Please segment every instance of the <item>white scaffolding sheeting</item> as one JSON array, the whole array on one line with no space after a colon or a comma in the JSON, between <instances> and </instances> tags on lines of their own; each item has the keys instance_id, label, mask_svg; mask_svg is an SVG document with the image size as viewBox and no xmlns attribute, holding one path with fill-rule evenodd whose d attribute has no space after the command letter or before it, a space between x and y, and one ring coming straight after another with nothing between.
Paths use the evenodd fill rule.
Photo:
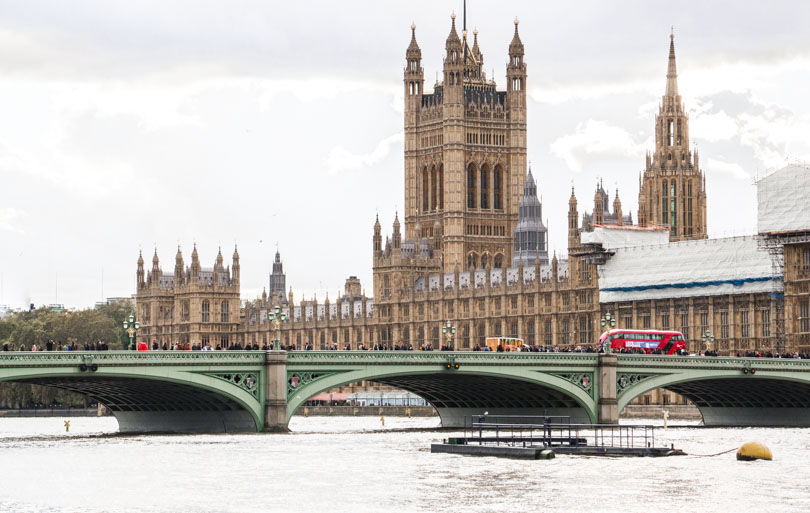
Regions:
<instances>
[{"instance_id":1,"label":"white scaffolding sheeting","mask_svg":"<svg viewBox=\"0 0 810 513\"><path fill-rule=\"evenodd\" d=\"M586 244L600 243L604 249L614 249L635 246L665 244L669 242L669 232L666 228L662 229L645 229L612 227L608 228L602 227L596 227L590 232L581 232L581 243Z\"/></svg>"},{"instance_id":2,"label":"white scaffolding sheeting","mask_svg":"<svg viewBox=\"0 0 810 513\"><path fill-rule=\"evenodd\" d=\"M810 167L799 165L791 164L757 181L758 221L757 227L760 234L785 232L810 231Z\"/></svg>"},{"instance_id":3,"label":"white scaffolding sheeting","mask_svg":"<svg viewBox=\"0 0 810 513\"><path fill-rule=\"evenodd\" d=\"M616 250L615 255L599 268L600 303L686 297L709 295L773 292L782 289L781 276L775 276L769 252L758 249L757 238L751 236L730 238L695 240L651 246L632 247Z\"/></svg>"}]
</instances>

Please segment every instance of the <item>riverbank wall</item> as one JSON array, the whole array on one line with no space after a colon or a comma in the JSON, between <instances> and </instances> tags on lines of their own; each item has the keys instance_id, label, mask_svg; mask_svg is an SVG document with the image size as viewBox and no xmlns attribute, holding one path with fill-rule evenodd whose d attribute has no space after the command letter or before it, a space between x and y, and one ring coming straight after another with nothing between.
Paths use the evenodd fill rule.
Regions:
<instances>
[{"instance_id":1,"label":"riverbank wall","mask_svg":"<svg viewBox=\"0 0 810 513\"><path fill-rule=\"evenodd\" d=\"M430 417L437 416L436 410L430 406L331 406L319 405L317 406L302 406L296 410L295 415L300 416L377 416ZM627 405L621 413L620 417L627 419L662 419L664 409L669 412L669 420L701 420L701 413L694 405ZM102 409L101 414L97 408L42 408L38 409L14 409L0 410L0 417L16 418L49 417L90 417L111 415L106 409Z\"/></svg>"},{"instance_id":2,"label":"riverbank wall","mask_svg":"<svg viewBox=\"0 0 810 513\"><path fill-rule=\"evenodd\" d=\"M673 420L702 420L702 416L699 409L695 406L690 404L688 405L627 405L620 414L620 418L629 419L663 419L665 409L668 413L668 419Z\"/></svg>"},{"instance_id":3,"label":"riverbank wall","mask_svg":"<svg viewBox=\"0 0 810 513\"><path fill-rule=\"evenodd\" d=\"M0 418L6 417L11 418L55 417L93 417L110 415L109 411L105 408L100 409L96 408L34 408L30 409L8 409L4 410L0 409Z\"/></svg>"},{"instance_id":4,"label":"riverbank wall","mask_svg":"<svg viewBox=\"0 0 810 513\"><path fill-rule=\"evenodd\" d=\"M394 416L428 417L437 416L436 410L431 406L302 406L295 411L294 415L299 416Z\"/></svg>"}]
</instances>

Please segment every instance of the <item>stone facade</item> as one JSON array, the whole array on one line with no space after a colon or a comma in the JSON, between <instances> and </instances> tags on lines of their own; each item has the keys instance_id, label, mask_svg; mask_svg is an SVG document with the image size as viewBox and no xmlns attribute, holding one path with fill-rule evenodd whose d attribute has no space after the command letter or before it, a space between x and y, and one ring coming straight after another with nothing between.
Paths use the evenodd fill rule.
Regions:
<instances>
[{"instance_id":1,"label":"stone facade","mask_svg":"<svg viewBox=\"0 0 810 513\"><path fill-rule=\"evenodd\" d=\"M784 320L785 346L787 350L798 351L810 354L810 232L799 238L804 242L793 242L784 244L784 297L785 305Z\"/></svg>"},{"instance_id":2,"label":"stone facade","mask_svg":"<svg viewBox=\"0 0 810 513\"><path fill-rule=\"evenodd\" d=\"M334 301L305 300L295 304L290 293L289 321L281 327L282 344L300 349L310 346L316 349L384 346L439 347L446 343L441 328L449 320L457 329L454 347L463 351L483 342L486 336L520 337L530 344L555 347L593 345L598 337L601 314L614 311L620 327L683 329L691 351L701 350L701 333L707 329L718 339L720 352L775 348L775 337L767 321L776 316L775 299L769 294L708 296L600 305L596 264L577 256L581 233L599 225L633 225L632 214L624 214L617 193L611 213L608 193L597 183L593 212L580 214L573 189L568 204L568 260L514 260L518 207L524 199L520 189L537 191L525 169L525 63L517 27L509 48L508 91L501 92L483 76L476 32L472 48L465 37L457 37L454 20L446 44L443 82L435 84L433 93L425 94L421 55L412 26L412 39L406 52L405 85L405 230L395 215L391 235L384 240L379 219L374 222L372 241L374 269L373 299L347 291ZM677 88L672 40L666 94L655 122L657 146L639 189L645 203L651 193L656 205L663 201L651 191L675 178L678 191L692 183L692 197L682 211L695 214L690 219L676 216L676 224L666 223L673 239L705 237L705 191L702 172L688 147L688 121ZM274 301L263 298L249 304L243 329L248 343L272 340L269 323L262 322ZM499 164L505 187L500 197L482 183L492 184ZM641 212L640 225L661 224L662 217ZM668 152L683 152L676 165L669 165ZM669 126L667 115L673 114L674 135L664 137ZM502 223L503 231L494 230L495 223Z\"/></svg>"},{"instance_id":3,"label":"stone facade","mask_svg":"<svg viewBox=\"0 0 810 513\"><path fill-rule=\"evenodd\" d=\"M670 229L670 240L675 241L702 238L707 238L705 177L699 166L699 157L696 149L693 154L689 147L689 119L678 91L674 41L675 36L671 36L666 88L655 122L655 151L647 154L645 171L640 178L639 205L638 219L641 227L650 224L666 226Z\"/></svg>"},{"instance_id":4,"label":"stone facade","mask_svg":"<svg viewBox=\"0 0 810 513\"><path fill-rule=\"evenodd\" d=\"M405 229L395 215L391 235L384 240L379 218L374 221L372 241L374 279L372 296L366 296L356 278L348 278L343 292L331 299L296 299L291 289L284 295L285 279L278 252L274 260L270 293L245 303L239 320L239 266L236 252L232 269L223 269L220 254L213 270L201 270L194 250L192 267L184 270L180 253L174 276L163 277L155 257L152 272L145 279L142 258L138 268L138 313L148 341L192 343L223 341L269 347L276 334L266 315L278 305L289 317L280 327L280 344L297 349L434 347L445 345L441 328L449 321L457 328L453 348L469 350L489 336L518 337L533 345L552 347L592 346L598 340L600 316L609 311L617 317L619 327L679 329L684 332L691 352L701 349L701 334L708 329L717 338L719 352L777 349L775 321L784 305L787 350L810 350L810 251L807 244L785 247L785 304L778 293L728 294L600 304L596 262L582 256L580 235L598 225L633 225L632 215L623 213L617 193L611 213L607 194L599 183L595 191L593 212L580 214L573 189L568 203L568 259L549 258L549 247L537 245L526 255L518 254L524 241L547 242L547 232L539 217L536 185L526 166L526 66L517 24L508 52L507 89L499 92L494 82L486 79L476 33L471 47L464 32L459 38L453 19L445 50L443 80L425 94L420 50L412 26L412 38L405 54ZM672 239L705 238L705 187L697 156L688 149L688 121L677 88L672 40L666 93L655 121L656 146L640 184L639 225L666 224ZM234 314L219 323L223 303ZM203 302L210 308L208 321L203 320ZM528 223L528 214L538 218Z\"/></svg>"},{"instance_id":5,"label":"stone facade","mask_svg":"<svg viewBox=\"0 0 810 513\"><path fill-rule=\"evenodd\" d=\"M435 83L431 94L424 91L424 71L421 66L421 54L412 25L412 38L406 53L406 66L404 72L405 106L405 239L417 242L424 239L435 240L433 270L446 273L461 269L507 266L511 259L512 230L517 222L521 190L526 172L526 68L523 45L519 36L517 19L513 39L508 48L507 86L505 91L498 91L494 80L487 80L476 29L472 48L465 30L459 38L453 15L450 33L447 39L442 81Z\"/></svg>"},{"instance_id":6,"label":"stone facade","mask_svg":"<svg viewBox=\"0 0 810 513\"><path fill-rule=\"evenodd\" d=\"M225 348L239 340L240 320L240 268L238 251L234 250L232 266L228 268L223 265L223 258L220 250L212 268L201 268L195 244L190 267L186 267L179 246L177 250L174 274L164 274L159 264L159 259L156 250L153 258L151 271L145 273L142 255L138 258L137 277L136 310L141 327L137 335L139 341L146 341L150 347L172 347L176 344L182 348L207 345Z\"/></svg>"}]
</instances>

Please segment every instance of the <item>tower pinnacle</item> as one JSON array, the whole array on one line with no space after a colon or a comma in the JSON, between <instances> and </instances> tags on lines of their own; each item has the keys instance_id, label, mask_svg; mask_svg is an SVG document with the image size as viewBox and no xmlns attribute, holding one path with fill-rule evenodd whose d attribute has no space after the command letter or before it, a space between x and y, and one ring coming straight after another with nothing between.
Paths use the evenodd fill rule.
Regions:
<instances>
[{"instance_id":1,"label":"tower pinnacle","mask_svg":"<svg viewBox=\"0 0 810 513\"><path fill-rule=\"evenodd\" d=\"M674 26L673 31L670 35L671 40L670 44L667 77L665 96L678 96L678 91L677 78L676 61L674 45Z\"/></svg>"}]
</instances>

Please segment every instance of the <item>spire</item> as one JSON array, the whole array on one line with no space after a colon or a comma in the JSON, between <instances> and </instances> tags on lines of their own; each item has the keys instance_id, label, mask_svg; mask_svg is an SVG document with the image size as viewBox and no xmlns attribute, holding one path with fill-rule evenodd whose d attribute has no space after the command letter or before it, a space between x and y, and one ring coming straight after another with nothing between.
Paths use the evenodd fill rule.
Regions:
<instances>
[{"instance_id":1,"label":"spire","mask_svg":"<svg viewBox=\"0 0 810 513\"><path fill-rule=\"evenodd\" d=\"M200 267L199 259L197 250L195 242L192 253L192 261L190 270L191 276L195 277L199 277Z\"/></svg>"},{"instance_id":2,"label":"spire","mask_svg":"<svg viewBox=\"0 0 810 513\"><path fill-rule=\"evenodd\" d=\"M473 31L474 39L474 43L472 48L472 52L476 57L476 58L480 59L481 55L481 53L478 42L477 38L478 34L478 31L476 27Z\"/></svg>"},{"instance_id":3,"label":"spire","mask_svg":"<svg viewBox=\"0 0 810 513\"><path fill-rule=\"evenodd\" d=\"M519 21L517 16L514 21L515 29L514 35L512 40L509 46L509 56L524 56L524 47L522 42L520 38L518 29Z\"/></svg>"},{"instance_id":4,"label":"spire","mask_svg":"<svg viewBox=\"0 0 810 513\"><path fill-rule=\"evenodd\" d=\"M184 263L180 247L178 244L178 250L176 256L176 263L174 273L174 287L177 288L181 286L184 279Z\"/></svg>"},{"instance_id":5,"label":"spire","mask_svg":"<svg viewBox=\"0 0 810 513\"><path fill-rule=\"evenodd\" d=\"M411 26L412 32L412 38L408 47L406 51L406 58L410 59L414 59L421 60L421 50L416 40L415 35L415 30L416 26L413 22Z\"/></svg>"},{"instance_id":6,"label":"spire","mask_svg":"<svg viewBox=\"0 0 810 513\"><path fill-rule=\"evenodd\" d=\"M671 40L670 44L668 64L667 78L665 96L678 96L676 61L674 45L674 26L670 35Z\"/></svg>"},{"instance_id":7,"label":"spire","mask_svg":"<svg viewBox=\"0 0 810 513\"><path fill-rule=\"evenodd\" d=\"M155 279L159 281L158 275L160 274L159 260L156 249L155 250L154 255L152 261L152 269L151 274L154 278Z\"/></svg>"},{"instance_id":8,"label":"spire","mask_svg":"<svg viewBox=\"0 0 810 513\"><path fill-rule=\"evenodd\" d=\"M144 262L142 254L142 251L139 251L139 256L137 264L137 285L138 289L145 287L145 281Z\"/></svg>"},{"instance_id":9,"label":"spire","mask_svg":"<svg viewBox=\"0 0 810 513\"><path fill-rule=\"evenodd\" d=\"M381 226L379 220L379 216L377 215L374 226L373 244L373 248L374 256L381 256L383 247L382 249Z\"/></svg>"},{"instance_id":10,"label":"spire","mask_svg":"<svg viewBox=\"0 0 810 513\"><path fill-rule=\"evenodd\" d=\"M400 222L398 218L398 213L395 213L395 219L393 225L393 234L392 241L394 249L401 249L401 239Z\"/></svg>"},{"instance_id":11,"label":"spire","mask_svg":"<svg viewBox=\"0 0 810 513\"><path fill-rule=\"evenodd\" d=\"M530 165L528 172L524 181L523 196L526 197L537 197L536 183L532 174L531 167Z\"/></svg>"},{"instance_id":12,"label":"spire","mask_svg":"<svg viewBox=\"0 0 810 513\"><path fill-rule=\"evenodd\" d=\"M622 227L623 223L623 215L621 203L618 192L618 187L617 187L614 201L613 206L614 210L614 214L616 217L616 224Z\"/></svg>"},{"instance_id":13,"label":"spire","mask_svg":"<svg viewBox=\"0 0 810 513\"><path fill-rule=\"evenodd\" d=\"M446 41L448 48L451 43L460 43L461 41L458 34L456 30L455 22L456 16L454 10L451 14L451 30Z\"/></svg>"},{"instance_id":14,"label":"spire","mask_svg":"<svg viewBox=\"0 0 810 513\"><path fill-rule=\"evenodd\" d=\"M239 256L236 244L235 243L234 251L232 259L231 276L232 282L234 285L238 285L240 280L240 269Z\"/></svg>"},{"instance_id":15,"label":"spire","mask_svg":"<svg viewBox=\"0 0 810 513\"><path fill-rule=\"evenodd\" d=\"M218 267L222 267L223 262L223 258L221 250L221 246L218 251L218 254L216 260Z\"/></svg>"}]
</instances>

